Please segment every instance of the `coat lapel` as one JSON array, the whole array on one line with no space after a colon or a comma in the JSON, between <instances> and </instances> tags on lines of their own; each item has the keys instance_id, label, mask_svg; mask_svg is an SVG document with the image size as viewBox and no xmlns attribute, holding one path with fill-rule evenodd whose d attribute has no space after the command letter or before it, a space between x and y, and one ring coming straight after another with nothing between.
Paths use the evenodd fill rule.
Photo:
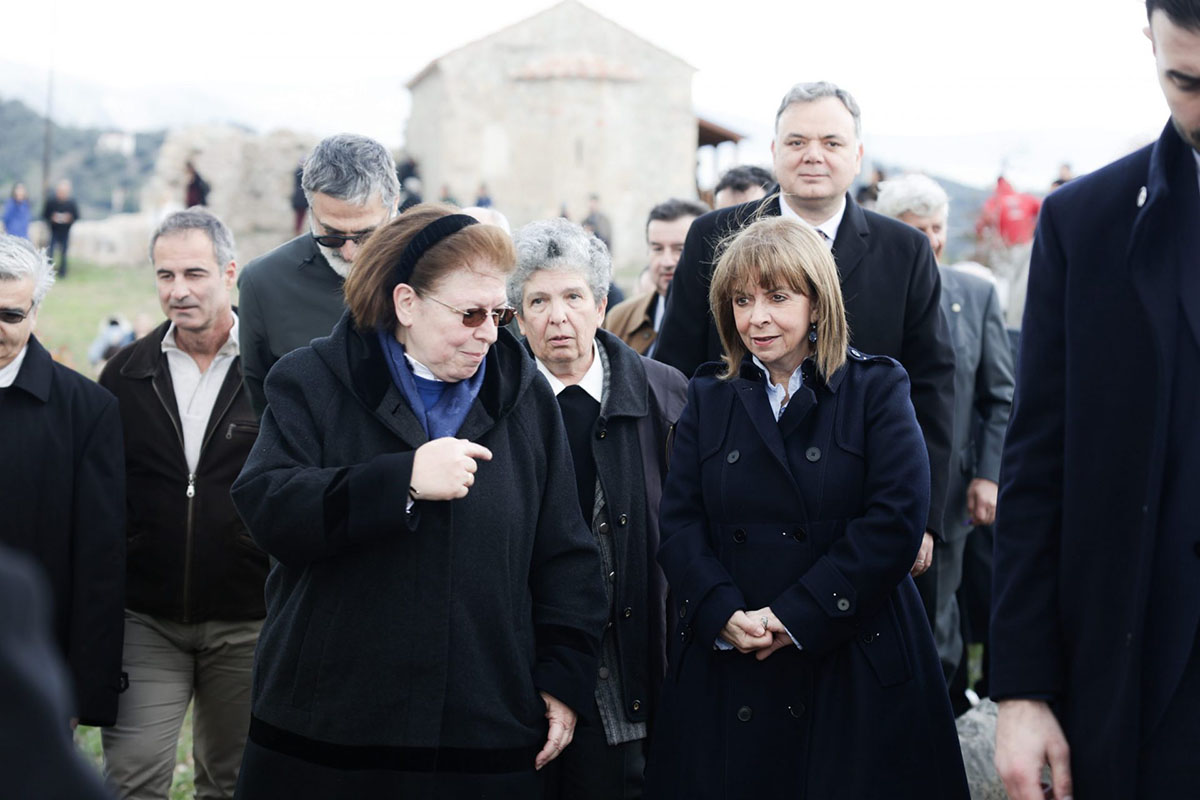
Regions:
<instances>
[{"instance_id":1,"label":"coat lapel","mask_svg":"<svg viewBox=\"0 0 1200 800\"><path fill-rule=\"evenodd\" d=\"M863 209L847 194L845 211L832 250L843 287L859 265L867 252L869 231Z\"/></svg>"},{"instance_id":2,"label":"coat lapel","mask_svg":"<svg viewBox=\"0 0 1200 800\"><path fill-rule=\"evenodd\" d=\"M1178 315L1173 312L1177 297L1186 294L1187 284L1193 280L1187 273L1196 271L1180 268L1195 260L1183 257L1186 253L1175 248L1187 245L1180 237L1192 237L1187 228L1179 229L1178 207L1180 198L1172 192L1170 175L1178 154L1173 146L1184 147L1168 123L1168 129L1153 148L1146 186L1141 188L1138 197L1130 197L1129 202L1141 206L1135 219L1126 258L1130 277L1154 334L1159 383L1158 396L1162 398L1169 396L1169 384ZM1196 192L1194 169L1191 175L1191 192Z\"/></svg>"},{"instance_id":3,"label":"coat lapel","mask_svg":"<svg viewBox=\"0 0 1200 800\"><path fill-rule=\"evenodd\" d=\"M740 376L731 381L735 393L760 438L784 472L795 489L795 496L802 509L804 504L802 495L796 482L786 455L784 438L785 434L780 424L774 418L761 374L756 366L744 364ZM811 393L804 390L798 394L807 394L811 402ZM797 420L802 419L806 411L797 414Z\"/></svg>"}]
</instances>

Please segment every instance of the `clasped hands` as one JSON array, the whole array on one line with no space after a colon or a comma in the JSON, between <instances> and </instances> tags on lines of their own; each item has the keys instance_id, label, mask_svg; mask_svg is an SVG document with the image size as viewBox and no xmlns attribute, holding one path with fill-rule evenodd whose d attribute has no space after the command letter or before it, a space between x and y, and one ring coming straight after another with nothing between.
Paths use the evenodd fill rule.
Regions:
<instances>
[{"instance_id":1,"label":"clasped hands","mask_svg":"<svg viewBox=\"0 0 1200 800\"><path fill-rule=\"evenodd\" d=\"M795 644L782 622L777 618L768 606L757 610L738 610L730 618L719 633L720 637L740 653L755 653L755 657L762 661L781 648Z\"/></svg>"}]
</instances>

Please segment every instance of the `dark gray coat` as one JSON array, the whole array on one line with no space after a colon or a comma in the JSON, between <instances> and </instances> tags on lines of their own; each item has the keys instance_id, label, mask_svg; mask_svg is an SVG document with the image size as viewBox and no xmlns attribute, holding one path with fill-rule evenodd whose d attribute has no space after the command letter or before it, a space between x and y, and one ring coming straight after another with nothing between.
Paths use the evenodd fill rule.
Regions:
<instances>
[{"instance_id":1,"label":"dark gray coat","mask_svg":"<svg viewBox=\"0 0 1200 800\"><path fill-rule=\"evenodd\" d=\"M557 404L533 362L505 330L488 354L483 385L457 436L488 446L494 459L479 462L475 484L465 498L446 502L420 501L406 520L406 503L415 449L427 440L422 428L390 377L375 334L355 330L346 315L331 335L282 358L267 380L268 407L257 442L232 492L256 542L277 560L266 583L268 609L255 666L253 713L255 719L297 736L327 764L350 752L355 760L381 754L382 764L415 764L429 753L454 751L468 773L500 749L528 757L529 770L547 732L540 689L576 708L591 702L605 603L597 547L581 518L567 441Z\"/></svg>"},{"instance_id":2,"label":"dark gray coat","mask_svg":"<svg viewBox=\"0 0 1200 800\"><path fill-rule=\"evenodd\" d=\"M239 274L239 343L244 381L256 414L261 416L266 404L263 385L269 370L284 355L330 333L344 311L343 280L329 265L310 235L306 233L251 261Z\"/></svg>"},{"instance_id":3,"label":"dark gray coat","mask_svg":"<svg viewBox=\"0 0 1200 800\"><path fill-rule=\"evenodd\" d=\"M640 355L609 331L596 330L596 340L608 356L609 372L605 398L596 425L593 455L605 502L604 520L597 520L600 535L613 535L616 563L611 632L616 638L624 712L631 722L648 721L654 712L666 663L666 581L655 559L659 544L658 512L667 465L667 450L674 425L686 401L687 381L678 370Z\"/></svg>"},{"instance_id":4,"label":"dark gray coat","mask_svg":"<svg viewBox=\"0 0 1200 800\"><path fill-rule=\"evenodd\" d=\"M1013 360L1003 316L995 288L987 280L950 268L941 268L942 289L941 304L949 326L955 350L955 408L944 540L965 537L973 528L966 521L965 495L971 480L981 478L998 483L1002 448L1011 409L1014 384Z\"/></svg>"}]
</instances>

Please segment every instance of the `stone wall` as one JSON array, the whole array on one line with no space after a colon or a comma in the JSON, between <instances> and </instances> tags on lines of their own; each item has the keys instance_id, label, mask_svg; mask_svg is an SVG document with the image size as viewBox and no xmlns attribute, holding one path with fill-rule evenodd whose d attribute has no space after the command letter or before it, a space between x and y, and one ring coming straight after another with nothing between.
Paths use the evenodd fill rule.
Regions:
<instances>
[{"instance_id":1,"label":"stone wall","mask_svg":"<svg viewBox=\"0 0 1200 800\"><path fill-rule=\"evenodd\" d=\"M690 98L693 68L580 4L568 0L540 14L452 52L435 61L411 82L412 106L405 146L421 167L426 198L436 198L445 183L463 204L472 204L480 181L486 182L497 208L517 227L532 220L558 215L563 207L576 222L587 214L587 196L596 191L613 226L613 259L623 283L629 285L645 263L645 216L654 204L672 196L695 197L696 121Z\"/></svg>"},{"instance_id":2,"label":"stone wall","mask_svg":"<svg viewBox=\"0 0 1200 800\"><path fill-rule=\"evenodd\" d=\"M230 126L208 126L182 129L169 133L160 151L154 174L141 192L141 213L114 215L102 220L81 220L71 229L71 257L108 266L133 266L147 263L147 242L155 226L167 213L184 208L186 176L184 166L189 159L211 188L207 207L229 225L235 236L239 264L243 264L292 237L294 217L290 202L296 166L315 144L318 139L283 130L261 135Z\"/></svg>"}]
</instances>

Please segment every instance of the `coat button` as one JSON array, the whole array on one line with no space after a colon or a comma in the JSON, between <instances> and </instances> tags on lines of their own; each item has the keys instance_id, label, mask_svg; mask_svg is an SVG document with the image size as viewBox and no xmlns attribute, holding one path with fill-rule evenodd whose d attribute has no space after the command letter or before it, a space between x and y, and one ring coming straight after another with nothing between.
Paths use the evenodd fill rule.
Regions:
<instances>
[{"instance_id":1,"label":"coat button","mask_svg":"<svg viewBox=\"0 0 1200 800\"><path fill-rule=\"evenodd\" d=\"M609 531L609 526L607 522L602 522L597 529L600 534L607 534Z\"/></svg>"},{"instance_id":2,"label":"coat button","mask_svg":"<svg viewBox=\"0 0 1200 800\"><path fill-rule=\"evenodd\" d=\"M682 604L679 610L679 615L681 619L686 618L688 605L688 601L686 599Z\"/></svg>"},{"instance_id":3,"label":"coat button","mask_svg":"<svg viewBox=\"0 0 1200 800\"><path fill-rule=\"evenodd\" d=\"M623 609L622 616L626 619L630 619L633 615L633 610L630 606Z\"/></svg>"},{"instance_id":4,"label":"coat button","mask_svg":"<svg viewBox=\"0 0 1200 800\"><path fill-rule=\"evenodd\" d=\"M753 715L752 709L748 706L741 706L737 712L737 717L739 721L744 722L750 721Z\"/></svg>"},{"instance_id":5,"label":"coat button","mask_svg":"<svg viewBox=\"0 0 1200 800\"><path fill-rule=\"evenodd\" d=\"M869 644L873 642L876 638L876 634L872 633L866 633L861 636L861 641L865 644Z\"/></svg>"},{"instance_id":6,"label":"coat button","mask_svg":"<svg viewBox=\"0 0 1200 800\"><path fill-rule=\"evenodd\" d=\"M794 539L799 542L804 542L807 538L807 534L804 528L798 527L791 533Z\"/></svg>"},{"instance_id":7,"label":"coat button","mask_svg":"<svg viewBox=\"0 0 1200 800\"><path fill-rule=\"evenodd\" d=\"M624 526L628 523L628 518L626 514L621 514L618 518L618 526Z\"/></svg>"},{"instance_id":8,"label":"coat button","mask_svg":"<svg viewBox=\"0 0 1200 800\"><path fill-rule=\"evenodd\" d=\"M740 452L736 449L729 452L727 456L727 463L732 464L736 463L740 457Z\"/></svg>"},{"instance_id":9,"label":"coat button","mask_svg":"<svg viewBox=\"0 0 1200 800\"><path fill-rule=\"evenodd\" d=\"M811 462L817 462L821 457L821 452L819 448L815 447L811 447L806 450L805 455L806 459Z\"/></svg>"},{"instance_id":10,"label":"coat button","mask_svg":"<svg viewBox=\"0 0 1200 800\"><path fill-rule=\"evenodd\" d=\"M787 706L788 711L792 718L798 719L805 713L806 709L805 705L801 703Z\"/></svg>"},{"instance_id":11,"label":"coat button","mask_svg":"<svg viewBox=\"0 0 1200 800\"><path fill-rule=\"evenodd\" d=\"M680 631L680 635L681 641L685 644L691 641L692 637L692 630L690 626L684 626Z\"/></svg>"},{"instance_id":12,"label":"coat button","mask_svg":"<svg viewBox=\"0 0 1200 800\"><path fill-rule=\"evenodd\" d=\"M607 576L607 580L611 583L615 580L615 571L610 571Z\"/></svg>"},{"instance_id":13,"label":"coat button","mask_svg":"<svg viewBox=\"0 0 1200 800\"><path fill-rule=\"evenodd\" d=\"M739 528L733 532L733 539L735 543L744 543L746 540L746 535L744 530Z\"/></svg>"},{"instance_id":14,"label":"coat button","mask_svg":"<svg viewBox=\"0 0 1200 800\"><path fill-rule=\"evenodd\" d=\"M636 699L631 703L631 709L635 712L640 711L641 707L641 701Z\"/></svg>"},{"instance_id":15,"label":"coat button","mask_svg":"<svg viewBox=\"0 0 1200 800\"><path fill-rule=\"evenodd\" d=\"M605 666L601 666L598 671L598 675L599 679L603 680L607 680L610 676L610 672L609 668Z\"/></svg>"},{"instance_id":16,"label":"coat button","mask_svg":"<svg viewBox=\"0 0 1200 800\"><path fill-rule=\"evenodd\" d=\"M838 610L844 612L850 610L851 604L849 600L845 598L841 598L837 600L836 606Z\"/></svg>"},{"instance_id":17,"label":"coat button","mask_svg":"<svg viewBox=\"0 0 1200 800\"><path fill-rule=\"evenodd\" d=\"M606 437L606 429L602 429L598 431L596 435L598 439L605 439Z\"/></svg>"}]
</instances>

